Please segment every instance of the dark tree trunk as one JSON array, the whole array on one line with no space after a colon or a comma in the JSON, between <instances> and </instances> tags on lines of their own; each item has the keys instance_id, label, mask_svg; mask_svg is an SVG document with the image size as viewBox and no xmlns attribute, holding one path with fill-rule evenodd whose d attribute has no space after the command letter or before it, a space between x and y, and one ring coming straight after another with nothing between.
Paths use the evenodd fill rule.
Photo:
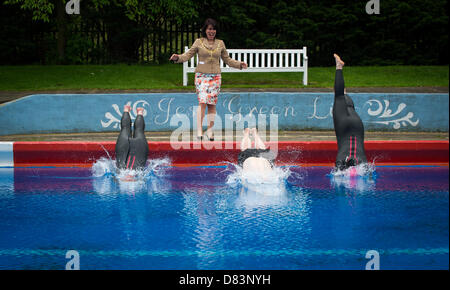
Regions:
<instances>
[{"instance_id":1,"label":"dark tree trunk","mask_svg":"<svg viewBox=\"0 0 450 290\"><path fill-rule=\"evenodd\" d=\"M63 64L65 60L66 35L66 18L65 5L63 1L61 0L56 0L57 25L57 32L58 30L57 39L58 64Z\"/></svg>"}]
</instances>

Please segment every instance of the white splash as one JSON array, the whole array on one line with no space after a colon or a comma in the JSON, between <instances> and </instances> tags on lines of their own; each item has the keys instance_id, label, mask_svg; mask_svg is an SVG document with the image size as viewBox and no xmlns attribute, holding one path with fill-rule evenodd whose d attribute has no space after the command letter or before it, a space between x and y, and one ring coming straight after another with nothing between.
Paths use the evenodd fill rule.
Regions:
<instances>
[{"instance_id":1,"label":"white splash","mask_svg":"<svg viewBox=\"0 0 450 290\"><path fill-rule=\"evenodd\" d=\"M374 187L376 175L375 172L375 164L369 163L366 163L351 167L341 171L334 168L330 174L331 178L331 184L337 187L343 187L347 189L354 189L360 192L365 192L372 189Z\"/></svg>"},{"instance_id":2,"label":"white splash","mask_svg":"<svg viewBox=\"0 0 450 290\"><path fill-rule=\"evenodd\" d=\"M248 191L262 194L267 196L271 196L282 195L285 191L285 183L291 172L289 168L274 167L273 170L263 175L259 172L249 171L244 171L239 165L232 164L236 170L227 177L226 184L233 186L241 185Z\"/></svg>"},{"instance_id":3,"label":"white splash","mask_svg":"<svg viewBox=\"0 0 450 290\"><path fill-rule=\"evenodd\" d=\"M93 164L91 171L94 178L93 183L95 190L98 194L106 195L116 193L117 191L115 184L117 185L121 193L135 194L135 193L144 191L149 185L150 189L154 189L155 183L161 183L160 178L166 175L166 170L171 163L169 158L147 160L147 164L146 167L140 170L122 169L118 169L116 165L116 161L110 158L102 157ZM116 183L112 180L116 180Z\"/></svg>"},{"instance_id":4,"label":"white splash","mask_svg":"<svg viewBox=\"0 0 450 290\"><path fill-rule=\"evenodd\" d=\"M171 165L171 161L170 158L166 157L165 158L157 159L150 159L147 161L147 165L145 169L144 168L145 176L150 176L148 175L152 174L158 177L161 177L166 175L167 168Z\"/></svg>"},{"instance_id":5,"label":"white splash","mask_svg":"<svg viewBox=\"0 0 450 290\"><path fill-rule=\"evenodd\" d=\"M95 162L92 167L91 170L93 177L113 176L120 180L126 177L130 179L142 180L152 175L159 176L163 176L165 173L166 167L172 163L168 157L160 159L149 159L145 168L132 170L133 169L118 169L116 165L116 161L105 157L102 157Z\"/></svg>"},{"instance_id":6,"label":"white splash","mask_svg":"<svg viewBox=\"0 0 450 290\"><path fill-rule=\"evenodd\" d=\"M375 170L375 164L373 163L363 163L356 166L353 166L342 171L335 168L331 171L331 175L334 177L341 176L347 177L360 176L367 176L372 174Z\"/></svg>"},{"instance_id":7,"label":"white splash","mask_svg":"<svg viewBox=\"0 0 450 290\"><path fill-rule=\"evenodd\" d=\"M105 157L102 157L96 161L92 166L91 170L93 177L99 177L106 176L114 174L117 170L116 164L115 160L110 159Z\"/></svg>"},{"instance_id":8,"label":"white splash","mask_svg":"<svg viewBox=\"0 0 450 290\"><path fill-rule=\"evenodd\" d=\"M272 171L268 174L262 175L258 172L245 172L239 165L234 165L235 171L227 177L227 184L234 186L242 186L239 191L239 195L236 201L236 206L241 207L248 211L260 208L279 206L282 206L286 204L288 200L286 186L286 181L291 173L289 168L274 167Z\"/></svg>"}]
</instances>

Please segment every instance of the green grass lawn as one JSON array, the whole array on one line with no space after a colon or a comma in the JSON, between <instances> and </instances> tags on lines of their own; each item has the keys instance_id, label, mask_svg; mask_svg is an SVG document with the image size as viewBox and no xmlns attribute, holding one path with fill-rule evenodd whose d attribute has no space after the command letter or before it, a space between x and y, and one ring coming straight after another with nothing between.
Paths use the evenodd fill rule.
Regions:
<instances>
[{"instance_id":1,"label":"green grass lawn","mask_svg":"<svg viewBox=\"0 0 450 290\"><path fill-rule=\"evenodd\" d=\"M163 89L168 90L193 89L194 74L189 74L189 87L182 87L182 64L166 64L164 65L81 65L59 66L0 66L0 90L7 91L33 90L37 91L42 90L105 89L129 90L138 89ZM374 66L372 67L344 67L346 87L408 87L449 86L449 66ZM302 73L223 73L222 78L222 88L302 88ZM311 67L309 71L309 82L308 87L332 87L334 83L334 67Z\"/></svg>"}]
</instances>

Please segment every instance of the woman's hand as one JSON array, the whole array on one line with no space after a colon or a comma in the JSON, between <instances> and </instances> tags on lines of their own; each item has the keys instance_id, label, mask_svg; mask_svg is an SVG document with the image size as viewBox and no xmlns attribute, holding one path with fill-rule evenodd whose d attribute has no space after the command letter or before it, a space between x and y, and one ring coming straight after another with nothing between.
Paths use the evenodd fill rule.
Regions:
<instances>
[{"instance_id":1,"label":"woman's hand","mask_svg":"<svg viewBox=\"0 0 450 290\"><path fill-rule=\"evenodd\" d=\"M170 58L169 60L172 61L178 61L179 57L179 55L175 54L173 54Z\"/></svg>"},{"instance_id":2,"label":"woman's hand","mask_svg":"<svg viewBox=\"0 0 450 290\"><path fill-rule=\"evenodd\" d=\"M240 67L241 65L241 69L247 69L248 66L247 65L245 62L241 62Z\"/></svg>"}]
</instances>

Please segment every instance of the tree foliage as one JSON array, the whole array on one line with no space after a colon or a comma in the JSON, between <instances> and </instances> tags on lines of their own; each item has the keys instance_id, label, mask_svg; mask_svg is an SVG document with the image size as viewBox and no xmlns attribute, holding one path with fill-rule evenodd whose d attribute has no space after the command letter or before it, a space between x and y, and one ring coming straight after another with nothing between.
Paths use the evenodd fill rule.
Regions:
<instances>
[{"instance_id":1,"label":"tree foliage","mask_svg":"<svg viewBox=\"0 0 450 290\"><path fill-rule=\"evenodd\" d=\"M7 0L3 3L7 5L20 4L20 9L32 11L32 20L41 20L45 22L50 22L50 16L55 7L54 3L49 0ZM64 1L62 0L55 0L58 1Z\"/></svg>"},{"instance_id":2,"label":"tree foliage","mask_svg":"<svg viewBox=\"0 0 450 290\"><path fill-rule=\"evenodd\" d=\"M149 30L162 29L161 23L168 19L181 23L201 23L209 16L219 21L218 37L224 39L228 48L296 48L307 47L311 66L323 66L332 64L331 53L338 52L352 65L417 64L448 64L448 0L380 0L381 10L379 15L368 15L365 10L366 1L341 0L148 0L81 0L81 15L66 17L69 31L80 23L95 30L100 23L106 26L108 37L107 53L120 61L136 61L137 49L147 35ZM7 0L2 8L2 22L7 29L0 32L0 48L5 48L0 54L0 60L4 63L19 59L28 63L30 58L24 53L34 46L32 38L37 29L29 27L31 20L34 27L55 29L58 25L55 12L56 2L66 0ZM68 33L67 52L75 51L72 46L85 49L89 48L89 42L82 43L86 36L75 33ZM7 47L7 43L16 43L15 56L11 57L13 49ZM83 62L83 60L69 60L69 62ZM51 50L47 50L46 54L51 54Z\"/></svg>"},{"instance_id":3,"label":"tree foliage","mask_svg":"<svg viewBox=\"0 0 450 290\"><path fill-rule=\"evenodd\" d=\"M225 1L217 0L203 1L199 0L197 5L203 5L201 17L212 17L219 20L222 31L221 37L227 40L227 47L234 48L300 48L307 45L311 65L329 65L332 61L330 55L337 51L353 64L365 65L382 64L448 64L448 2L444 0L380 0L381 14L368 15L365 10L366 1L342 0L255 0L245 1L231 0Z\"/></svg>"}]
</instances>

